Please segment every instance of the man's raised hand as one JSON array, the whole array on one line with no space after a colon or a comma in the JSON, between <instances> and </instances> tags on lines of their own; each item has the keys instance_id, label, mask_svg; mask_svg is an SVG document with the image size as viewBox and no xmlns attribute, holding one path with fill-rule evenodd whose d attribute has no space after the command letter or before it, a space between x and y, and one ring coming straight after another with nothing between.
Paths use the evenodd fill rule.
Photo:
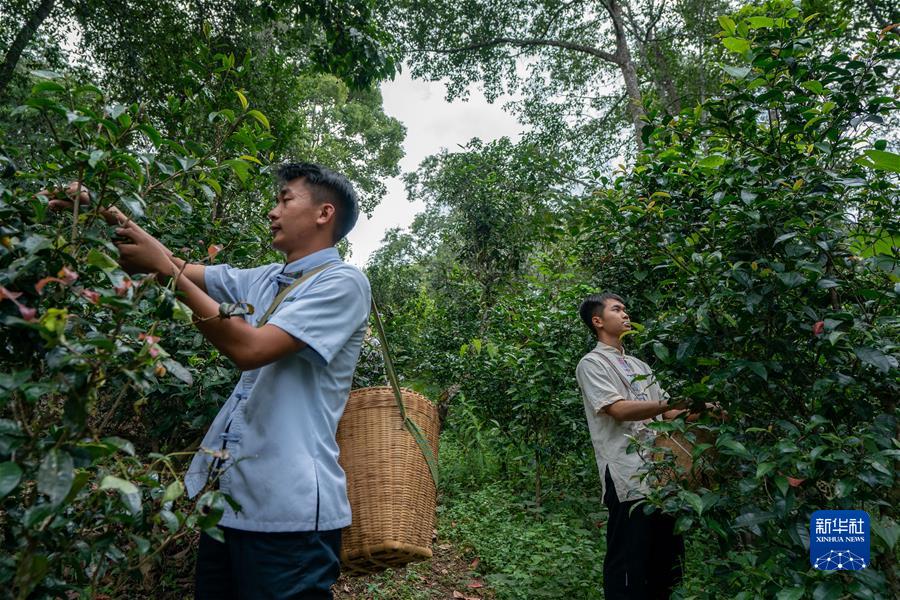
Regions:
<instances>
[{"instance_id":1,"label":"man's raised hand","mask_svg":"<svg viewBox=\"0 0 900 600\"><path fill-rule=\"evenodd\" d=\"M49 199L48 207L54 211L68 211L72 210L76 201L82 207L89 207L91 202L89 189L75 180L61 190L42 190L37 194L45 196ZM124 225L130 219L116 207L100 209L100 214L109 225Z\"/></svg>"},{"instance_id":2,"label":"man's raised hand","mask_svg":"<svg viewBox=\"0 0 900 600\"><path fill-rule=\"evenodd\" d=\"M162 243L133 222L129 221L114 231L119 239L114 242L120 253L119 263L127 273L160 273L167 276L172 275L173 265L171 260L172 252Z\"/></svg>"}]
</instances>

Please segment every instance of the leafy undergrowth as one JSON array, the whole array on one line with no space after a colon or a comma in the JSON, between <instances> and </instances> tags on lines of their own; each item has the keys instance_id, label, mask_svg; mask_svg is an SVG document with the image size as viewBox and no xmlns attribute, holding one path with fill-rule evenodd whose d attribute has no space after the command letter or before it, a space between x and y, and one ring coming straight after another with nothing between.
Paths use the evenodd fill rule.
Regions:
<instances>
[{"instance_id":1,"label":"leafy undergrowth","mask_svg":"<svg viewBox=\"0 0 900 600\"><path fill-rule=\"evenodd\" d=\"M443 506L439 523L439 536L460 545L466 552L475 552L480 557L485 581L496 590L498 599L570 598L590 599L602 598L602 565L605 546L601 520L586 517L572 506L571 501L549 502L538 512L503 483L490 483L476 491L454 498Z\"/></svg>"},{"instance_id":2,"label":"leafy undergrowth","mask_svg":"<svg viewBox=\"0 0 900 600\"><path fill-rule=\"evenodd\" d=\"M441 542L434 545L434 556L430 561L414 564L402 569L390 569L382 573L363 577L341 577L333 588L335 600L430 600L445 599L468 600L489 600L495 598L495 592L486 585L479 573L480 559L463 556L452 544Z\"/></svg>"}]
</instances>

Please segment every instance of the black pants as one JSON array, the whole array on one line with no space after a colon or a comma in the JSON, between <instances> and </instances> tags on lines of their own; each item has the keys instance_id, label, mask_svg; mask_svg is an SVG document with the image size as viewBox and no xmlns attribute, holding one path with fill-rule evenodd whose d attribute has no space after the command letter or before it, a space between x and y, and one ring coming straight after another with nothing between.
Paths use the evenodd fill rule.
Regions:
<instances>
[{"instance_id":1,"label":"black pants","mask_svg":"<svg viewBox=\"0 0 900 600\"><path fill-rule=\"evenodd\" d=\"M607 551L604 563L604 591L606 600L661 600L670 598L673 588L681 581L684 553L684 542L682 536L674 534L674 519L657 511L649 516L645 514L642 506L634 507L638 501L619 502L615 488L608 469L605 474L606 489L604 500L609 512L607 527Z\"/></svg>"},{"instance_id":2,"label":"black pants","mask_svg":"<svg viewBox=\"0 0 900 600\"><path fill-rule=\"evenodd\" d=\"M223 528L225 543L219 542L205 534L201 534L197 561L195 599L200 600L234 600L279 599L315 600L332 598L331 587L340 573L341 530L281 533L264 533Z\"/></svg>"}]
</instances>

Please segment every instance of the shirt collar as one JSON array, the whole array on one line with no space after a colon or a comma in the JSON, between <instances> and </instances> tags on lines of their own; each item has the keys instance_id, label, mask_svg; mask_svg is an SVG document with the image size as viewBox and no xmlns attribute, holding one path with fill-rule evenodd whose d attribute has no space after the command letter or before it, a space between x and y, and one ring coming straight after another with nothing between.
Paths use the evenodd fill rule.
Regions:
<instances>
[{"instance_id":1,"label":"shirt collar","mask_svg":"<svg viewBox=\"0 0 900 600\"><path fill-rule=\"evenodd\" d=\"M296 277L300 272L304 272L322 265L329 262L340 261L340 256L336 247L332 246L312 253L284 265L282 272L284 275Z\"/></svg>"},{"instance_id":2,"label":"shirt collar","mask_svg":"<svg viewBox=\"0 0 900 600\"><path fill-rule=\"evenodd\" d=\"M611 346L600 341L598 341L594 349L598 352L624 357L625 356L624 347L622 351L621 351L612 346Z\"/></svg>"}]
</instances>

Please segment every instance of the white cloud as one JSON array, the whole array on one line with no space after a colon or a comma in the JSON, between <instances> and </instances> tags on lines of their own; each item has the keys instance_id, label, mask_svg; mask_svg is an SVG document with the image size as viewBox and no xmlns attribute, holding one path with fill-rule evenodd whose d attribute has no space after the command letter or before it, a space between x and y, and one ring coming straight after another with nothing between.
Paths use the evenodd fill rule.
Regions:
<instances>
[{"instance_id":1,"label":"white cloud","mask_svg":"<svg viewBox=\"0 0 900 600\"><path fill-rule=\"evenodd\" d=\"M478 93L472 93L469 100L449 103L445 100L444 83L413 80L405 71L393 81L382 84L385 112L401 121L408 129L404 144L405 156L401 162L401 171L406 172L414 171L423 159L446 148L452 151L476 137L489 141L505 136L517 140L522 128L513 116L503 111L501 106L507 99L503 98L491 105ZM417 213L424 209L424 204L418 201L408 202L401 178L397 177L386 182L388 192L369 220L363 215L348 238L353 247L350 262L362 268L380 244L385 232L392 227L407 227Z\"/></svg>"}]
</instances>

